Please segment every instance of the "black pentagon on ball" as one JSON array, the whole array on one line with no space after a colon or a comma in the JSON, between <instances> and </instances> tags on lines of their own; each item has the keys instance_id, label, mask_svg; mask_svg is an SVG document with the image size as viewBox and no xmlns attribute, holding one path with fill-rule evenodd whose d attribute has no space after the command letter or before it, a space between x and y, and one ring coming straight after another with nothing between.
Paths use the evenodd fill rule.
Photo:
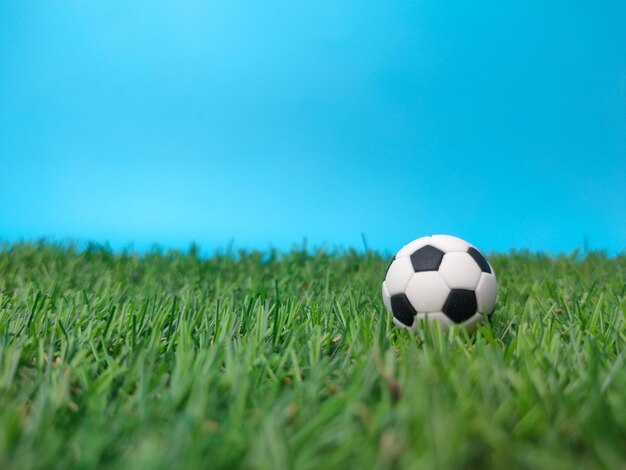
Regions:
<instances>
[{"instance_id":1,"label":"black pentagon on ball","mask_svg":"<svg viewBox=\"0 0 626 470\"><path fill-rule=\"evenodd\" d=\"M477 311L477 303L474 291L461 289L452 289L447 298L442 310L453 322L460 323L472 317Z\"/></svg>"},{"instance_id":2,"label":"black pentagon on ball","mask_svg":"<svg viewBox=\"0 0 626 470\"><path fill-rule=\"evenodd\" d=\"M417 313L406 296L405 294L397 294L392 296L391 297L391 301L392 313L395 318L400 322L405 325L409 327L413 325L415 315Z\"/></svg>"},{"instance_id":3,"label":"black pentagon on ball","mask_svg":"<svg viewBox=\"0 0 626 470\"><path fill-rule=\"evenodd\" d=\"M427 245L415 251L410 257L413 267L415 272L432 271L437 271L440 265L444 255L444 252L430 245Z\"/></svg>"},{"instance_id":4,"label":"black pentagon on ball","mask_svg":"<svg viewBox=\"0 0 626 470\"><path fill-rule=\"evenodd\" d=\"M468 250L468 254L474 259L480 268L482 272L491 273L491 268L489 264L482 254L474 247L470 247Z\"/></svg>"}]
</instances>

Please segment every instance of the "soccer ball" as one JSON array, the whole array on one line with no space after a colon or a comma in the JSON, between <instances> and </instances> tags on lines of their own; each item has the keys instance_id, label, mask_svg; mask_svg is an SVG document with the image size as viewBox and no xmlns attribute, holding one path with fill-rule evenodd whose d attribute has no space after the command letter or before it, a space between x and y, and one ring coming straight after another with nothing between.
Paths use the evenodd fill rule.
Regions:
<instances>
[{"instance_id":1,"label":"soccer ball","mask_svg":"<svg viewBox=\"0 0 626 470\"><path fill-rule=\"evenodd\" d=\"M444 328L457 325L471 331L488 316L493 313L497 292L497 283L495 273L492 267L477 249L465 241L455 237L446 235L434 235L416 239L399 250L388 267L385 279L382 285L383 300L387 310L393 315L393 321L398 327L414 329L420 324L429 325L434 322L438 323Z\"/></svg>"}]
</instances>

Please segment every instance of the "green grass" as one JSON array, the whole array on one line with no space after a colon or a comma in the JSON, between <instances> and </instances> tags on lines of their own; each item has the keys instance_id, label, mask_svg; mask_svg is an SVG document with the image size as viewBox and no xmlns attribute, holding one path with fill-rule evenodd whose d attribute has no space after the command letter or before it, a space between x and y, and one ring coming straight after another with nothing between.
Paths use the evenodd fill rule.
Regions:
<instances>
[{"instance_id":1,"label":"green grass","mask_svg":"<svg viewBox=\"0 0 626 470\"><path fill-rule=\"evenodd\" d=\"M520 253L489 257L500 279L498 305L493 321L469 337L461 332L436 330L420 336L395 329L383 308L379 287L388 261L375 254L244 253L201 260L192 253L115 254L94 245L84 251L40 243L5 246L0 250L0 468L226 468L230 467L281 468L622 468L626 459L626 340L625 301L626 256L551 257Z\"/></svg>"}]
</instances>

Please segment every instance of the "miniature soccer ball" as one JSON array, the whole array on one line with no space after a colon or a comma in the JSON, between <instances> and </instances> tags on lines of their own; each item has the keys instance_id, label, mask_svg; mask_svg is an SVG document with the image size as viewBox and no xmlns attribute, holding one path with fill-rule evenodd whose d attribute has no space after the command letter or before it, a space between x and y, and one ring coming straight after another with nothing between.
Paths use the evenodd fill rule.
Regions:
<instances>
[{"instance_id":1,"label":"miniature soccer ball","mask_svg":"<svg viewBox=\"0 0 626 470\"><path fill-rule=\"evenodd\" d=\"M456 237L445 235L434 235L416 239L399 250L388 267L385 279L382 285L383 300L387 310L393 315L393 321L398 327L415 329L420 324L429 325L434 322L438 323L444 328L457 325L471 331L488 316L492 314L495 305L497 292L497 283L494 270L484 257L475 247Z\"/></svg>"}]
</instances>

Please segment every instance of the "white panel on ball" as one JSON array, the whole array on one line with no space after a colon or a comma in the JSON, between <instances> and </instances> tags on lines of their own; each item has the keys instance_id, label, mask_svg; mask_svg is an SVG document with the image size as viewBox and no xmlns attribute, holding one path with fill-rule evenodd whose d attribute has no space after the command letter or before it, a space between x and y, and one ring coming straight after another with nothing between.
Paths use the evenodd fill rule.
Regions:
<instances>
[{"instance_id":1,"label":"white panel on ball","mask_svg":"<svg viewBox=\"0 0 626 470\"><path fill-rule=\"evenodd\" d=\"M467 253L452 252L445 255L439 268L439 271L445 281L451 289L466 289L471 290L475 288L481 275L481 270L472 257Z\"/></svg>"},{"instance_id":2,"label":"white panel on ball","mask_svg":"<svg viewBox=\"0 0 626 470\"><path fill-rule=\"evenodd\" d=\"M439 249L445 253L452 252L467 252L470 246L470 244L463 240L459 238L453 236L447 235L434 235L430 237L429 244Z\"/></svg>"},{"instance_id":3,"label":"white panel on ball","mask_svg":"<svg viewBox=\"0 0 626 470\"><path fill-rule=\"evenodd\" d=\"M409 330L413 328L411 327L407 327L409 326L405 325L399 321L394 317L393 316L392 321L398 328L403 329Z\"/></svg>"},{"instance_id":4,"label":"white panel on ball","mask_svg":"<svg viewBox=\"0 0 626 470\"><path fill-rule=\"evenodd\" d=\"M430 312L428 313L420 313L416 315L414 323L414 328L419 326L419 322L424 322L424 320L429 324L433 324L437 323L441 325L441 327L445 329L454 325L454 324L444 313L440 312Z\"/></svg>"},{"instance_id":5,"label":"white panel on ball","mask_svg":"<svg viewBox=\"0 0 626 470\"><path fill-rule=\"evenodd\" d=\"M475 291L477 302L478 311L487 314L492 314L495 305L497 293L497 282L496 278L493 274L485 273L483 272L477 285Z\"/></svg>"},{"instance_id":6,"label":"white panel on ball","mask_svg":"<svg viewBox=\"0 0 626 470\"><path fill-rule=\"evenodd\" d=\"M476 329L477 325L481 323L482 322L484 318L481 314L482 313L477 313L465 321L461 324L468 332L470 332Z\"/></svg>"},{"instance_id":7,"label":"white panel on ball","mask_svg":"<svg viewBox=\"0 0 626 470\"><path fill-rule=\"evenodd\" d=\"M441 311L450 291L449 287L437 271L416 272L407 285L405 293L409 301L418 313L436 312Z\"/></svg>"},{"instance_id":8,"label":"white panel on ball","mask_svg":"<svg viewBox=\"0 0 626 470\"><path fill-rule=\"evenodd\" d=\"M390 295L394 295L403 293L409 281L414 274L414 270L409 257L403 257L401 258L396 258L391 264L387 273L385 280L388 292Z\"/></svg>"},{"instance_id":9,"label":"white panel on ball","mask_svg":"<svg viewBox=\"0 0 626 470\"><path fill-rule=\"evenodd\" d=\"M391 307L391 297L387 289L385 280L384 282L383 280L382 287L382 291L383 301L387 311L391 312L392 308Z\"/></svg>"},{"instance_id":10,"label":"white panel on ball","mask_svg":"<svg viewBox=\"0 0 626 470\"><path fill-rule=\"evenodd\" d=\"M425 236L412 241L404 246L397 252L396 257L397 258L409 256L415 252L418 249L428 244L429 244L430 236Z\"/></svg>"}]
</instances>

